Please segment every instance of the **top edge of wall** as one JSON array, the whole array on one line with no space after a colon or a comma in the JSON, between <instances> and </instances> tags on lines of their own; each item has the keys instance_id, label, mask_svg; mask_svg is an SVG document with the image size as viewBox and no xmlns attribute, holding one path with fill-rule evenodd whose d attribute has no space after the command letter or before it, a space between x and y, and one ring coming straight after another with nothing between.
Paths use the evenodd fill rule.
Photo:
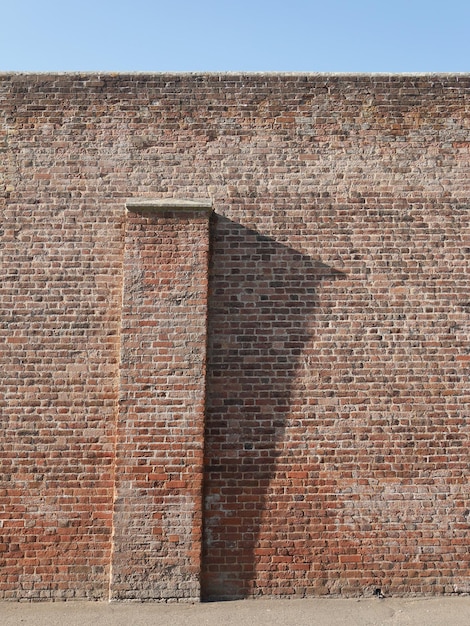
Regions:
<instances>
[{"instance_id":1,"label":"top edge of wall","mask_svg":"<svg viewBox=\"0 0 470 626\"><path fill-rule=\"evenodd\" d=\"M222 78L238 76L243 77L320 77L324 78L329 77L343 77L347 78L366 77L390 77L394 78L407 77L470 77L470 72L405 72L401 73L385 72L277 72L247 72L241 71L219 72L144 72L82 71L72 71L68 72L52 71L39 72L19 71L0 71L0 77L19 76L59 76L82 77L98 77L102 76L111 77L123 77L127 76L134 77L160 77L171 76L218 77Z\"/></svg>"}]
</instances>

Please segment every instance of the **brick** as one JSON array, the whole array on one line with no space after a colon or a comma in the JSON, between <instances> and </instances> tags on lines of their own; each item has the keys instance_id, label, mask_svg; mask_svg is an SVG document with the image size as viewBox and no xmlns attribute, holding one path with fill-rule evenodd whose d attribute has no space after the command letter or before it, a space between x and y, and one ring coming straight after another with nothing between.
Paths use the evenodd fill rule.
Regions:
<instances>
[{"instance_id":1,"label":"brick","mask_svg":"<svg viewBox=\"0 0 470 626\"><path fill-rule=\"evenodd\" d=\"M468 76L188 75L1 75L0 80L0 264L0 409L2 416L0 456L0 597L11 599L216 599L254 595L367 594L379 586L386 594L454 593L469 574L468 275L469 242ZM209 198L216 215L196 212L190 203L176 210L175 199Z\"/></svg>"}]
</instances>

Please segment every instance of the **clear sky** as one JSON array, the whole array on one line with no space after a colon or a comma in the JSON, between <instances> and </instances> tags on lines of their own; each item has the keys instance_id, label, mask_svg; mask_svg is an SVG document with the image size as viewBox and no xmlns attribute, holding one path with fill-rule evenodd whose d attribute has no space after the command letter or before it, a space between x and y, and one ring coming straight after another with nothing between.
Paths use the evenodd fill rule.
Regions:
<instances>
[{"instance_id":1,"label":"clear sky","mask_svg":"<svg viewBox=\"0 0 470 626\"><path fill-rule=\"evenodd\" d=\"M170 0L0 0L0 71L112 71L173 72L196 71L369 72L470 72L470 0Z\"/></svg>"}]
</instances>

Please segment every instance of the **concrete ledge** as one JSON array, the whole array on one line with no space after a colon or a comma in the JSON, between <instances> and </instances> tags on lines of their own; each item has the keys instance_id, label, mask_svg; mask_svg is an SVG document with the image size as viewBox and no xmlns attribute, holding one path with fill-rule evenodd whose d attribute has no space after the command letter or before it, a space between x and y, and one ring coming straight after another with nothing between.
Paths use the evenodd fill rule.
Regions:
<instances>
[{"instance_id":1,"label":"concrete ledge","mask_svg":"<svg viewBox=\"0 0 470 626\"><path fill-rule=\"evenodd\" d=\"M209 212L213 212L212 199L186 199L170 198L164 199L142 198L132 198L127 200L126 201L126 208L130 211L135 211L144 209L151 210L171 211L198 210Z\"/></svg>"}]
</instances>

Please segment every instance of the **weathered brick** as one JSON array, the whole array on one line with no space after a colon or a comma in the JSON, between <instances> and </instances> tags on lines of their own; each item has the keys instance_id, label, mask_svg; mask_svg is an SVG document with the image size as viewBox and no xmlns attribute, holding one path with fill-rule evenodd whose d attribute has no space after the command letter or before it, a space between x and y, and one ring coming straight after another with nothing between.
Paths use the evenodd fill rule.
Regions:
<instances>
[{"instance_id":1,"label":"weathered brick","mask_svg":"<svg viewBox=\"0 0 470 626\"><path fill-rule=\"evenodd\" d=\"M271 75L5 75L0 75L0 261L0 408L2 419L0 458L0 597L13 599L124 598L176 600L254 595L363 594L377 587L394 594L468 592L469 566L468 266L469 128L469 75L389 76ZM208 231L207 213L145 210L125 214L126 199L209 198L215 211Z\"/></svg>"}]
</instances>

